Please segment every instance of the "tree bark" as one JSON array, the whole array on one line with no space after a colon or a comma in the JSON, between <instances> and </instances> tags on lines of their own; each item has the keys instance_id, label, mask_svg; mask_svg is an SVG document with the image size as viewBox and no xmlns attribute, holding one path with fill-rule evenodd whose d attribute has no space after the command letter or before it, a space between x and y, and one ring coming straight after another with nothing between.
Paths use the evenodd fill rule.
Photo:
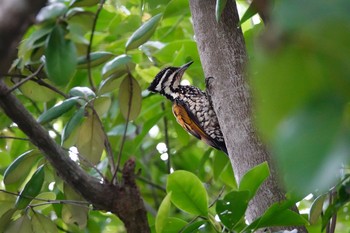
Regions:
<instances>
[{"instance_id":1,"label":"tree bark","mask_svg":"<svg viewBox=\"0 0 350 233\"><path fill-rule=\"evenodd\" d=\"M89 175L70 159L67 152L62 148L50 137L48 133L33 117L13 94L9 93L9 89L0 76L0 106L8 117L29 137L30 141L42 151L45 157L56 170L60 177L97 209L102 210L109 211L115 214L123 221L128 232L135 233L146 233L150 232L146 213L141 196L135 182L135 164L133 160L126 161L123 171L123 178L121 184L115 185L101 181ZM0 73L7 73L7 72L16 53L16 49L23 35L27 29L34 21L35 16L40 9L45 5L46 1L42 0L3 0L0 5Z\"/></svg>"},{"instance_id":2,"label":"tree bark","mask_svg":"<svg viewBox=\"0 0 350 233\"><path fill-rule=\"evenodd\" d=\"M221 19L217 22L215 16L215 6L216 0L190 0L190 5L198 49L205 75L214 79L208 79L209 85L208 90L222 130L230 157L231 163L238 183L244 174L253 167L265 161L269 162L271 175L263 184L249 205L246 216L248 221L251 222L265 212L268 207L275 202L279 202L285 199L284 193L279 186L275 170L271 163L270 156L262 142L260 141L253 124L253 119L251 109L251 97L249 87L245 76L245 69L247 58L242 30L239 26L239 18L235 1L228 0L225 8L222 13ZM299 232L304 232L301 228Z\"/></svg>"}]
</instances>

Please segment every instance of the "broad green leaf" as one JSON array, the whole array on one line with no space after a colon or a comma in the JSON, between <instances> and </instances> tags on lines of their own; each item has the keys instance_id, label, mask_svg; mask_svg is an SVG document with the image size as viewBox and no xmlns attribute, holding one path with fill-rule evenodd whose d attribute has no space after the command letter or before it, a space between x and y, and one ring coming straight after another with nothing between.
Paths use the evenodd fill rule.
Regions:
<instances>
[{"instance_id":1,"label":"broad green leaf","mask_svg":"<svg viewBox=\"0 0 350 233\"><path fill-rule=\"evenodd\" d=\"M54 20L58 17L64 15L67 10L67 8L64 3L58 2L54 2L50 4L49 5L42 8L36 17L36 20L40 23L41 23L48 20Z\"/></svg>"},{"instance_id":2,"label":"broad green leaf","mask_svg":"<svg viewBox=\"0 0 350 233\"><path fill-rule=\"evenodd\" d=\"M46 111L38 117L37 121L42 124L48 123L49 122L59 117L70 110L72 108L78 103L78 99L77 97L73 97L63 101L63 102L53 107Z\"/></svg>"},{"instance_id":3,"label":"broad green leaf","mask_svg":"<svg viewBox=\"0 0 350 233\"><path fill-rule=\"evenodd\" d=\"M221 15L226 5L227 1L228 0L216 0L216 4L215 11L216 21L219 22L221 17Z\"/></svg>"},{"instance_id":4,"label":"broad green leaf","mask_svg":"<svg viewBox=\"0 0 350 233\"><path fill-rule=\"evenodd\" d=\"M74 44L72 41L65 39L64 30L61 26L56 26L51 33L48 40L46 47L45 53L46 61L45 66L49 79L58 85L66 85L70 80L73 76L75 72L77 60L76 55L76 49Z\"/></svg>"},{"instance_id":5,"label":"broad green leaf","mask_svg":"<svg viewBox=\"0 0 350 233\"><path fill-rule=\"evenodd\" d=\"M69 95L75 97L81 97L85 99L86 100L90 100L96 97L95 93L89 88L88 87L84 87L76 86L69 91Z\"/></svg>"},{"instance_id":6,"label":"broad green leaf","mask_svg":"<svg viewBox=\"0 0 350 233\"><path fill-rule=\"evenodd\" d=\"M109 109L111 105L111 98L107 96L100 96L94 100L94 107L96 111L100 117L104 115Z\"/></svg>"},{"instance_id":7,"label":"broad green leaf","mask_svg":"<svg viewBox=\"0 0 350 233\"><path fill-rule=\"evenodd\" d=\"M179 218L171 217L167 217L164 222L166 228L159 232L157 230L157 233L177 233L181 231L187 224L187 222Z\"/></svg>"},{"instance_id":8,"label":"broad green leaf","mask_svg":"<svg viewBox=\"0 0 350 233\"><path fill-rule=\"evenodd\" d=\"M163 18L165 18L183 15L190 15L189 5L189 1L185 0L171 0L166 7Z\"/></svg>"},{"instance_id":9,"label":"broad green leaf","mask_svg":"<svg viewBox=\"0 0 350 233\"><path fill-rule=\"evenodd\" d=\"M291 208L295 203L295 202L288 200L280 203L275 203L268 208L263 215L250 224L245 230L251 230L260 228L264 227L281 226L301 226L307 224L307 220L297 213L290 210L289 208Z\"/></svg>"},{"instance_id":10,"label":"broad green leaf","mask_svg":"<svg viewBox=\"0 0 350 233\"><path fill-rule=\"evenodd\" d=\"M85 112L85 108L84 106L80 108L79 109L72 117L67 123L63 129L61 139L61 143L63 143L72 133L81 123L83 120Z\"/></svg>"},{"instance_id":11,"label":"broad green leaf","mask_svg":"<svg viewBox=\"0 0 350 233\"><path fill-rule=\"evenodd\" d=\"M102 69L102 75L104 79L105 79L111 76L115 78L121 77L122 76L126 74L130 71L131 71L135 68L135 64L132 61L131 57L128 55L123 54L123 55L118 56L113 59L105 64Z\"/></svg>"},{"instance_id":12,"label":"broad green leaf","mask_svg":"<svg viewBox=\"0 0 350 233\"><path fill-rule=\"evenodd\" d=\"M132 34L126 44L126 50L129 50L137 48L144 43L152 36L156 29L162 17L162 14L157 14L146 22Z\"/></svg>"},{"instance_id":13,"label":"broad green leaf","mask_svg":"<svg viewBox=\"0 0 350 233\"><path fill-rule=\"evenodd\" d=\"M91 163L95 165L99 163L101 158L104 147L105 136L100 123L96 115L94 114L90 114L80 127L79 135L77 141L77 146L80 156L87 160ZM88 166L90 165L87 163L83 160L80 161Z\"/></svg>"},{"instance_id":14,"label":"broad green leaf","mask_svg":"<svg viewBox=\"0 0 350 233\"><path fill-rule=\"evenodd\" d=\"M30 220L26 214L24 214L19 218L8 225L5 230L5 233L34 233L32 229L31 223Z\"/></svg>"},{"instance_id":15,"label":"broad green leaf","mask_svg":"<svg viewBox=\"0 0 350 233\"><path fill-rule=\"evenodd\" d=\"M99 65L105 62L110 59L113 55L112 53L103 51L97 51L99 52L94 52L90 54L90 63L91 67L94 67ZM88 64L87 57L85 54L84 56L80 56L77 61L78 63L78 64L77 68L84 69L88 68Z\"/></svg>"},{"instance_id":16,"label":"broad green leaf","mask_svg":"<svg viewBox=\"0 0 350 233\"><path fill-rule=\"evenodd\" d=\"M228 158L225 154L221 153L215 153L215 155L213 159L213 167L214 179L217 180L219 180L218 179L224 170L225 167L227 166L231 166L230 162Z\"/></svg>"},{"instance_id":17,"label":"broad green leaf","mask_svg":"<svg viewBox=\"0 0 350 233\"><path fill-rule=\"evenodd\" d=\"M43 184L45 176L44 167L45 166L41 165L32 176L28 182L26 184L23 189L20 193L16 200L15 207L18 209L22 209L26 208L33 198L35 198L39 193Z\"/></svg>"},{"instance_id":18,"label":"broad green leaf","mask_svg":"<svg viewBox=\"0 0 350 233\"><path fill-rule=\"evenodd\" d=\"M254 196L256 192L261 185L267 178L270 174L269 168L267 162L258 165L251 169L243 176L239 185L239 190L242 191L246 190L249 191L249 197L251 200Z\"/></svg>"},{"instance_id":19,"label":"broad green leaf","mask_svg":"<svg viewBox=\"0 0 350 233\"><path fill-rule=\"evenodd\" d=\"M79 7L92 6L96 5L101 1L97 0L75 0L71 1L70 7Z\"/></svg>"},{"instance_id":20,"label":"broad green leaf","mask_svg":"<svg viewBox=\"0 0 350 233\"><path fill-rule=\"evenodd\" d=\"M291 113L290 117L279 125L277 134L272 143L272 148L277 161L284 175L284 180L288 189L295 194L303 197L317 189L321 192L326 191L331 187L338 178L338 172L342 165L348 159L349 145L349 135L343 133L342 116L342 104L335 99L329 98L326 99L322 98L311 102L303 108L295 112Z\"/></svg>"},{"instance_id":21,"label":"broad green leaf","mask_svg":"<svg viewBox=\"0 0 350 233\"><path fill-rule=\"evenodd\" d=\"M235 191L228 193L222 200L218 200L216 204L216 211L222 223L229 229L235 228L233 227L240 222L240 221L244 216L250 199L250 195L249 191Z\"/></svg>"},{"instance_id":22,"label":"broad green leaf","mask_svg":"<svg viewBox=\"0 0 350 233\"><path fill-rule=\"evenodd\" d=\"M56 93L46 87L40 85L35 82L31 81L28 81L19 87L20 91L26 96L34 101L43 102L47 102L55 98L56 97Z\"/></svg>"},{"instance_id":23,"label":"broad green leaf","mask_svg":"<svg viewBox=\"0 0 350 233\"><path fill-rule=\"evenodd\" d=\"M42 192L36 196L36 199L33 199L30 204L31 206L35 206L35 209L36 211L46 209L44 208L50 207L50 204L43 205L37 206L36 205L40 204L47 203L48 200L56 200L56 194L53 192ZM46 201L43 201L44 200Z\"/></svg>"},{"instance_id":24,"label":"broad green leaf","mask_svg":"<svg viewBox=\"0 0 350 233\"><path fill-rule=\"evenodd\" d=\"M167 229L167 221L166 221L169 216L170 209L171 203L171 193L173 192L169 192L165 197L159 207L156 218L155 223L156 232L159 233L160 233Z\"/></svg>"},{"instance_id":25,"label":"broad green leaf","mask_svg":"<svg viewBox=\"0 0 350 233\"><path fill-rule=\"evenodd\" d=\"M119 95L118 97L120 106L120 110L125 119L129 121L136 119L140 112L141 108L142 99L141 94L141 89L138 83L133 77L129 76L128 76L126 77L125 77L120 86L119 91Z\"/></svg>"},{"instance_id":26,"label":"broad green leaf","mask_svg":"<svg viewBox=\"0 0 350 233\"><path fill-rule=\"evenodd\" d=\"M0 218L0 232L5 232L5 230L8 226L11 221L13 215L16 211L16 209L12 208L14 209L10 209L5 212Z\"/></svg>"},{"instance_id":27,"label":"broad green leaf","mask_svg":"<svg viewBox=\"0 0 350 233\"><path fill-rule=\"evenodd\" d=\"M87 223L87 219L89 210L88 205L85 206L81 205L80 206L68 204L64 204L62 208L62 220L67 224L76 224L78 225L80 229L84 229L86 227ZM69 200L84 201L85 201L82 197L73 190L70 186L65 183L64 184L64 191L65 199Z\"/></svg>"},{"instance_id":28,"label":"broad green leaf","mask_svg":"<svg viewBox=\"0 0 350 233\"><path fill-rule=\"evenodd\" d=\"M36 233L54 233L58 232L58 230L55 223L50 219L42 214L39 213L35 211L31 219L33 230Z\"/></svg>"},{"instance_id":29,"label":"broad green leaf","mask_svg":"<svg viewBox=\"0 0 350 233\"><path fill-rule=\"evenodd\" d=\"M258 13L257 8L253 5L256 4L253 0L252 4L251 2L248 8L245 12L240 20L239 24L241 25L257 13Z\"/></svg>"},{"instance_id":30,"label":"broad green leaf","mask_svg":"<svg viewBox=\"0 0 350 233\"><path fill-rule=\"evenodd\" d=\"M98 95L102 95L119 89L118 88L120 85L120 79L117 78L112 75L101 82L99 87L98 90ZM120 77L125 77L126 75L122 76Z\"/></svg>"},{"instance_id":31,"label":"broad green leaf","mask_svg":"<svg viewBox=\"0 0 350 233\"><path fill-rule=\"evenodd\" d=\"M178 170L169 175L168 177L166 189L168 193L172 191L171 199L172 203L176 206L182 210L195 215L199 215L208 216L208 200L207 193L201 181L192 173L182 170Z\"/></svg>"},{"instance_id":32,"label":"broad green leaf","mask_svg":"<svg viewBox=\"0 0 350 233\"><path fill-rule=\"evenodd\" d=\"M325 194L318 196L313 202L310 208L309 215L309 220L310 224L316 224L317 222L317 221L322 214L323 210L323 206L325 201L327 197L327 195L323 195Z\"/></svg>"},{"instance_id":33,"label":"broad green leaf","mask_svg":"<svg viewBox=\"0 0 350 233\"><path fill-rule=\"evenodd\" d=\"M41 153L37 150L31 150L22 154L15 159L8 167L5 171L4 174L4 180L3 180L6 185L12 184L22 180L27 176L33 167L34 163L40 158Z\"/></svg>"},{"instance_id":34,"label":"broad green leaf","mask_svg":"<svg viewBox=\"0 0 350 233\"><path fill-rule=\"evenodd\" d=\"M189 233L200 232L200 231L204 225L208 224L208 222L204 220L200 220L202 221L197 221L193 223L189 224L185 227L184 228L181 232L184 233Z\"/></svg>"}]
</instances>

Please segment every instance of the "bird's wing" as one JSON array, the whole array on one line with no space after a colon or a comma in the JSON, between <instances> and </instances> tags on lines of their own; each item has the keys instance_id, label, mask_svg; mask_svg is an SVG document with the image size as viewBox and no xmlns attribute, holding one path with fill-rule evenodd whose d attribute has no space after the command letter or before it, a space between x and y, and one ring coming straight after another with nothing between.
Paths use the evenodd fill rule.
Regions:
<instances>
[{"instance_id":1,"label":"bird's wing","mask_svg":"<svg viewBox=\"0 0 350 233\"><path fill-rule=\"evenodd\" d=\"M200 125L197 119L192 112L191 112L186 104L179 100L175 100L173 104L172 111L173 109L173 113L176 118L178 123L188 132L199 139L203 141L207 144L215 148L224 151L227 155L227 151L225 143L223 142L218 141L210 137L203 129Z\"/></svg>"}]
</instances>

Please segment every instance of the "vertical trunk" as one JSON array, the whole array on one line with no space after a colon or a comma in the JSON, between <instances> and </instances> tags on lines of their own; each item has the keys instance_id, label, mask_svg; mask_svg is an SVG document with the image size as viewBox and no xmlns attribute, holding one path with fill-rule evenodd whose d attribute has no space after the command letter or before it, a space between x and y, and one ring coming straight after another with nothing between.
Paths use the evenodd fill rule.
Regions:
<instances>
[{"instance_id":1,"label":"vertical trunk","mask_svg":"<svg viewBox=\"0 0 350 233\"><path fill-rule=\"evenodd\" d=\"M272 203L284 200L284 192L279 188L275 170L271 166L269 153L259 139L254 128L251 112L251 99L249 89L244 71L247 58L243 36L241 29L238 25L239 19L236 6L234 1L228 0L226 6L218 23L215 18L215 0L208 0L204 1L196 0L190 0L190 4L196 38L199 52L204 71L207 77L215 77L209 80L209 92L211 96L214 108L217 114L230 156L231 163L235 172L236 180L239 182L242 176L251 168L265 161L270 164L271 174L269 178L262 186L250 204L247 211L247 220L250 222L262 214Z\"/></svg>"}]
</instances>

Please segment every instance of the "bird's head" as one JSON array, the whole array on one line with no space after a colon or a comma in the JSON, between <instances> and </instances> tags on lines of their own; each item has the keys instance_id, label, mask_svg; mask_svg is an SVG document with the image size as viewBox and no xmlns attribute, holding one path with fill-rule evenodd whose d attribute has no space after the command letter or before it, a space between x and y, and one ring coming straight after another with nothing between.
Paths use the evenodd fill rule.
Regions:
<instances>
[{"instance_id":1,"label":"bird's head","mask_svg":"<svg viewBox=\"0 0 350 233\"><path fill-rule=\"evenodd\" d=\"M165 95L169 95L175 91L178 87L180 84L181 79L185 71L193 62L193 61L190 62L185 64L180 67L169 67L165 68L158 73L153 81L148 88L149 91L159 93Z\"/></svg>"}]
</instances>

